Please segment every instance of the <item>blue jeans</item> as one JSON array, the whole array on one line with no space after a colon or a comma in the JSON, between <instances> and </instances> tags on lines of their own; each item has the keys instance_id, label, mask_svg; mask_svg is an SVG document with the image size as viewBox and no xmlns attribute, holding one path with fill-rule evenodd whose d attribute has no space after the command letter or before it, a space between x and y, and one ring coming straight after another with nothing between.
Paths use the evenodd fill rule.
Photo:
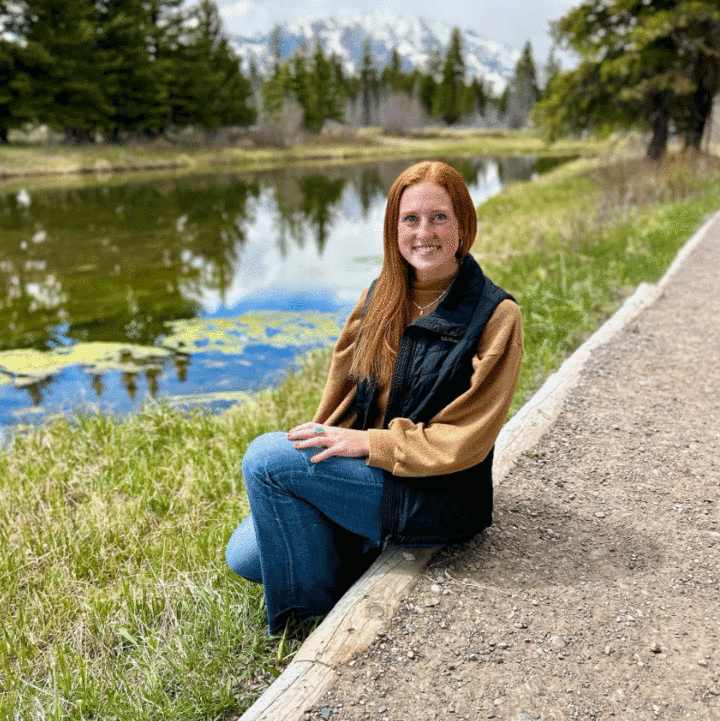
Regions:
<instances>
[{"instance_id":1,"label":"blue jeans","mask_svg":"<svg viewBox=\"0 0 720 721\"><path fill-rule=\"evenodd\" d=\"M263 583L270 634L280 632L289 618L307 619L324 616L378 555L381 545L381 510L383 475L382 469L367 466L363 458L332 457L314 464L309 460L319 449L296 450L283 432L263 434L251 443L243 459L242 470L252 513L235 530L226 548L226 559L231 570L250 581Z\"/></svg>"}]
</instances>

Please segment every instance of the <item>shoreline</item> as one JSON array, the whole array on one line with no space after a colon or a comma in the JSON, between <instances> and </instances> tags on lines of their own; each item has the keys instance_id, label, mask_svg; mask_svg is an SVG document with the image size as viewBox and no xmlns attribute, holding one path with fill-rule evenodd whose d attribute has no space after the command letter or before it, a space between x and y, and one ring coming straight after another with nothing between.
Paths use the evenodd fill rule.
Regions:
<instances>
[{"instance_id":1,"label":"shoreline","mask_svg":"<svg viewBox=\"0 0 720 721\"><path fill-rule=\"evenodd\" d=\"M533 133L517 131L485 131L469 129L460 131L441 131L410 136L360 135L353 141L341 142L320 136L315 142L280 148L244 147L240 145L217 147L197 145L167 145L162 147L151 142L146 144L70 146L66 145L17 144L0 147L0 186L19 180L45 178L90 177L103 179L121 174L177 172L189 173L212 172L253 171L291 165L339 165L435 155L529 156L536 155L562 157L595 154L608 145L592 141L560 141L550 145Z\"/></svg>"}]
</instances>

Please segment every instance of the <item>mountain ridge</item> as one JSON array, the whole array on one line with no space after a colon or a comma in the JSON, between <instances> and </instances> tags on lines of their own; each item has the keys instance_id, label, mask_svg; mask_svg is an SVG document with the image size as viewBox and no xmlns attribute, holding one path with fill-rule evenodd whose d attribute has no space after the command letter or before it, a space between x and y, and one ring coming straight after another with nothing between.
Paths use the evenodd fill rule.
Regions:
<instances>
[{"instance_id":1,"label":"mountain ridge","mask_svg":"<svg viewBox=\"0 0 720 721\"><path fill-rule=\"evenodd\" d=\"M287 59L300 49L312 54L318 40L326 54L333 53L340 57L347 74L358 74L366 41L369 41L376 67L380 70L387 65L395 47L406 72L418 67L424 71L432 55L438 50L443 58L454 26L441 21L432 21L418 15L412 17L392 15L381 10L371 14L343 14L306 21L296 21L278 24L280 53L283 60ZM460 28L462 38L467 80L477 77L485 80L496 94L503 91L511 77L521 54L472 30ZM269 75L273 60L272 31L248 37L231 33L228 38L247 72L252 60L262 75Z\"/></svg>"}]
</instances>

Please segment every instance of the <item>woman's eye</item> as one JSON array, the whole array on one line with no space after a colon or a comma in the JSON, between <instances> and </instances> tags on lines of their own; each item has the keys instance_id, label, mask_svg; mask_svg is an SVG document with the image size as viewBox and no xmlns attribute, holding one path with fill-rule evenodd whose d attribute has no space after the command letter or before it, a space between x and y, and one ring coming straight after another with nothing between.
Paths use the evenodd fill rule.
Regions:
<instances>
[{"instance_id":1,"label":"woman's eye","mask_svg":"<svg viewBox=\"0 0 720 721\"><path fill-rule=\"evenodd\" d=\"M443 213L436 213L434 216L434 221L437 222L443 222L448 217Z\"/></svg>"},{"instance_id":2,"label":"woman's eye","mask_svg":"<svg viewBox=\"0 0 720 721\"><path fill-rule=\"evenodd\" d=\"M409 223L413 223L417 222L417 216L415 215L408 215L403 218L404 222Z\"/></svg>"}]
</instances>

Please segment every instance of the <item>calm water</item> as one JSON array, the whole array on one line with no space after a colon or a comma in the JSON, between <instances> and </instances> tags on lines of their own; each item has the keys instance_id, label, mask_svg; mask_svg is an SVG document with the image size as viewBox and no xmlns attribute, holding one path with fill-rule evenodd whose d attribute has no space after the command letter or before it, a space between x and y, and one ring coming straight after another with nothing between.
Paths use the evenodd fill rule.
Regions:
<instances>
[{"instance_id":1,"label":"calm water","mask_svg":"<svg viewBox=\"0 0 720 721\"><path fill-rule=\"evenodd\" d=\"M202 403L220 409L281 378L298 354L311 347L331 343L358 296L378 273L382 251L381 229L386 194L393 180L411 161L347 167L156 179L150 181L53 190L0 192L0 366L0 426L42 419L79 408L124 414L151 397L179 404ZM530 177L548 165L540 159L456 160L477 204L498 191L508 181Z\"/></svg>"}]
</instances>

